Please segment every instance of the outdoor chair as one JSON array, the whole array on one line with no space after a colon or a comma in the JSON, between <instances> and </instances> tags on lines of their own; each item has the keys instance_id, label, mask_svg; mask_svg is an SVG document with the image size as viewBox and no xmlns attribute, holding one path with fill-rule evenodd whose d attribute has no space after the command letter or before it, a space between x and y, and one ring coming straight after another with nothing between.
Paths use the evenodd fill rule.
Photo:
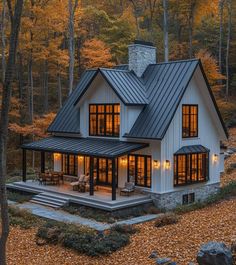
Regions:
<instances>
[{"instance_id":1,"label":"outdoor chair","mask_svg":"<svg viewBox=\"0 0 236 265\"><path fill-rule=\"evenodd\" d=\"M84 183L85 175L80 175L79 179L78 180L78 181L71 182L70 184L72 187L72 188L74 191L79 189L79 185L84 185Z\"/></svg>"},{"instance_id":2,"label":"outdoor chair","mask_svg":"<svg viewBox=\"0 0 236 265\"><path fill-rule=\"evenodd\" d=\"M133 182L127 182L126 181L125 186L124 188L120 190L120 195L130 196L130 194L132 194L135 190L135 183Z\"/></svg>"}]
</instances>

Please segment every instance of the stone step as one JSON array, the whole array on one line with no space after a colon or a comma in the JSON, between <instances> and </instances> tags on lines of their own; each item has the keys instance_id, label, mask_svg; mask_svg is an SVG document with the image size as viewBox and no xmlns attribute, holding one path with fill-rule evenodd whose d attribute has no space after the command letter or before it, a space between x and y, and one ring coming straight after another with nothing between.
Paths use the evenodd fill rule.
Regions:
<instances>
[{"instance_id":1,"label":"stone step","mask_svg":"<svg viewBox=\"0 0 236 265\"><path fill-rule=\"evenodd\" d=\"M61 207L47 202L44 202L31 199L33 200L29 201L32 203L41 205L53 208L58 209Z\"/></svg>"},{"instance_id":2,"label":"stone step","mask_svg":"<svg viewBox=\"0 0 236 265\"><path fill-rule=\"evenodd\" d=\"M53 202L60 204L64 204L67 203L68 200L58 199L54 197L45 196L43 193L35 196L34 195L34 199L43 200Z\"/></svg>"}]
</instances>

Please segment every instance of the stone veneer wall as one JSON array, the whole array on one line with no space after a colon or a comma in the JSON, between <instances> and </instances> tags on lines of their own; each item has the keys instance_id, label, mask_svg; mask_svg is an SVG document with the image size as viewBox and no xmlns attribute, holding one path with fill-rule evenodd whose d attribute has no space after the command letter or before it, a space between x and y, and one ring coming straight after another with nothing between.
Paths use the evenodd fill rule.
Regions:
<instances>
[{"instance_id":1,"label":"stone veneer wall","mask_svg":"<svg viewBox=\"0 0 236 265\"><path fill-rule=\"evenodd\" d=\"M220 186L220 183L213 183L215 184L211 184L199 187L193 188L194 187L189 188L186 186L184 190L182 190L161 194L159 194L151 193L151 198L152 198L155 205L156 206L160 208L164 208L168 210L172 209L179 205L182 205L182 197L184 194L195 193L195 202L202 201L206 199L210 195L215 194L218 190Z\"/></svg>"}]
</instances>

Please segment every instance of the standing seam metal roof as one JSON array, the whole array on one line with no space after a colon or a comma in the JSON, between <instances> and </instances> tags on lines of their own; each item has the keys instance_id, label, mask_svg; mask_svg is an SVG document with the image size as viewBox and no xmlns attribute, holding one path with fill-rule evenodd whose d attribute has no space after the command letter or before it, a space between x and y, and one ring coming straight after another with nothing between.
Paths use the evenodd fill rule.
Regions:
<instances>
[{"instance_id":1,"label":"standing seam metal roof","mask_svg":"<svg viewBox=\"0 0 236 265\"><path fill-rule=\"evenodd\" d=\"M191 145L189 146L184 146L179 149L175 154L176 155L184 154L195 153L207 153L211 151L207 148L201 145Z\"/></svg>"}]
</instances>

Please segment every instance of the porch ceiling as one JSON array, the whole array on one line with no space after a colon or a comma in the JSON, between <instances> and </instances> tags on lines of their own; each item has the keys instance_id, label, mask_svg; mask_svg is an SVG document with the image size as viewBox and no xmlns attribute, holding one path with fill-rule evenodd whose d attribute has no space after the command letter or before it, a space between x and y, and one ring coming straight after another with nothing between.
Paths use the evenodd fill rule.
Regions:
<instances>
[{"instance_id":1,"label":"porch ceiling","mask_svg":"<svg viewBox=\"0 0 236 265\"><path fill-rule=\"evenodd\" d=\"M88 156L113 158L125 155L131 152L139 150L149 146L147 143L143 143L129 142L114 140L103 139L87 138L74 138L53 136L37 141L27 144L22 145L23 149L39 151L55 152L62 153L74 154L79 155L86 155Z\"/></svg>"}]
</instances>

